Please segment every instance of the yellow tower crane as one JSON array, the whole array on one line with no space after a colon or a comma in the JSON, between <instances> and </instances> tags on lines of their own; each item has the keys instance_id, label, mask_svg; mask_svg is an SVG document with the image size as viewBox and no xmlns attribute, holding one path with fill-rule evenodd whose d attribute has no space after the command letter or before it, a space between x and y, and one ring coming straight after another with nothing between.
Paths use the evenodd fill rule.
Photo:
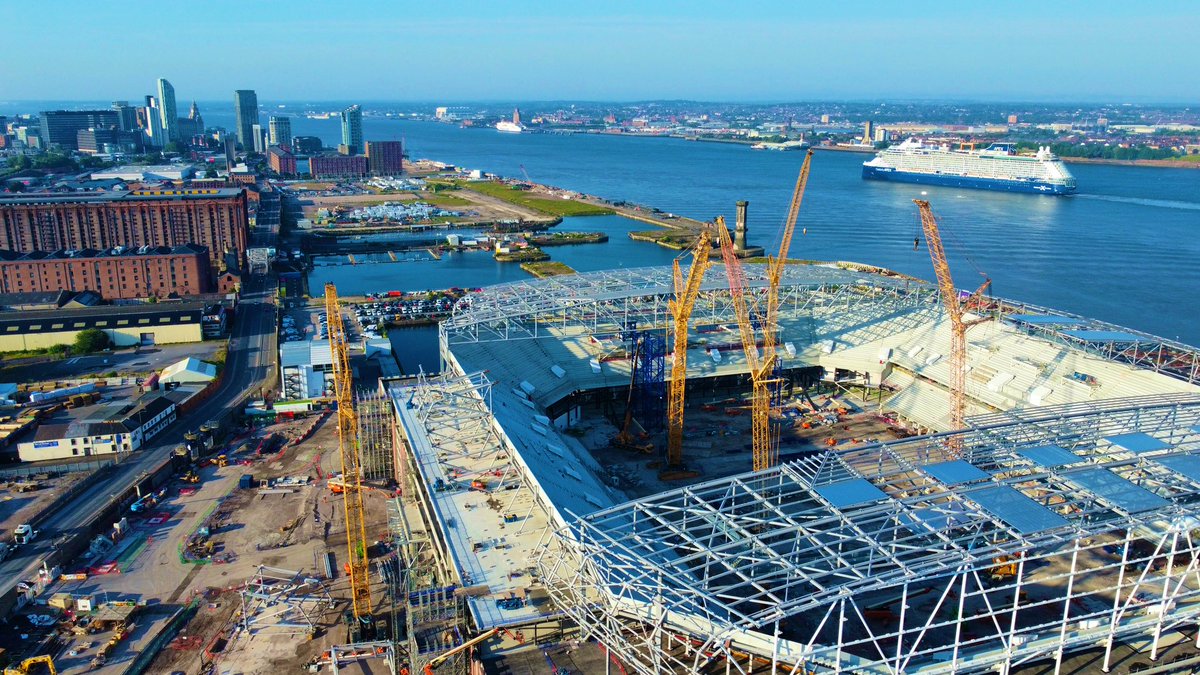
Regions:
<instances>
[{"instance_id":1,"label":"yellow tower crane","mask_svg":"<svg viewBox=\"0 0 1200 675\"><path fill-rule=\"evenodd\" d=\"M951 400L951 430L963 429L965 425L967 346L966 331L971 327L986 321L991 317L981 317L969 320L964 318L967 309L978 301L990 284L990 279L986 279L980 287L964 300L960 298L952 279L951 272L939 231L939 227L928 200L913 200L919 209L923 231L931 258L943 303L951 325L950 367L951 371L950 396ZM948 452L954 458L960 457L962 453L962 441L960 436L953 436L949 439Z\"/></svg>"},{"instance_id":2,"label":"yellow tower crane","mask_svg":"<svg viewBox=\"0 0 1200 675\"><path fill-rule=\"evenodd\" d=\"M349 366L346 334L335 285L331 283L325 285L325 301L329 341L331 346L335 391L338 406L337 422L343 481L343 492L349 560L348 565L354 617L362 622L368 622L372 612L363 499L362 475L357 428L358 424L353 403L352 373Z\"/></svg>"},{"instance_id":3,"label":"yellow tower crane","mask_svg":"<svg viewBox=\"0 0 1200 675\"><path fill-rule=\"evenodd\" d=\"M762 355L758 354L758 342L750 315L750 306L747 301L745 272L735 252L727 229L722 226L717 229L744 351L749 366L752 385L751 405L752 423L753 470L757 471L775 466L778 461L778 441L770 426L771 392L769 387L777 381L771 377L777 357L776 349L778 341L777 329L779 298L779 286L809 174L813 153L811 149L807 154L796 183L784 227L778 256L768 259L766 267L768 283L764 311L757 313L764 318Z\"/></svg>"},{"instance_id":4,"label":"yellow tower crane","mask_svg":"<svg viewBox=\"0 0 1200 675\"><path fill-rule=\"evenodd\" d=\"M707 228L702 230L693 250L693 261L685 284L678 259L674 260L673 275L675 297L667 303L673 319L674 336L672 369L668 392L668 413L667 466L659 477L664 480L683 479L697 474L684 469L682 448L687 364L687 351L689 322L705 271L710 265L711 235ZM726 231L723 217L718 217L716 225L720 230Z\"/></svg>"}]
</instances>

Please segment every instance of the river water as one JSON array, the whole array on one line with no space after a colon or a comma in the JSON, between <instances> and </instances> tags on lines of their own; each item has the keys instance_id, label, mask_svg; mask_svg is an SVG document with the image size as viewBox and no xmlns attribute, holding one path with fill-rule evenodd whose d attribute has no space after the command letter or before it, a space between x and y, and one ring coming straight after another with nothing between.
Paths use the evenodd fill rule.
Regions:
<instances>
[{"instance_id":1,"label":"river water","mask_svg":"<svg viewBox=\"0 0 1200 675\"><path fill-rule=\"evenodd\" d=\"M987 274L997 295L1077 313L1200 345L1200 268L1200 170L1071 164L1080 186L1075 196L1055 197L862 181L859 168L868 155L818 151L805 198L791 256L810 259L849 260L877 265L932 280L929 253L912 247L920 222L912 200L926 193L940 219L957 286L974 289ZM731 222L735 200L750 201L750 241L773 250L803 155L797 152L751 151L746 146L667 139L588 135L512 134L433 123L365 117L364 137L369 140L405 140L407 154L518 177L526 170L533 181L639 203L703 220L723 213ZM487 253L462 253L425 261L318 268L310 281L313 288L330 279L343 293L453 286L470 287L527 277L515 264L496 264ZM654 245L626 240L625 231L652 227L615 217L568 219L562 228L609 231L609 243L547 249L551 256L581 271L668 263L677 253ZM293 118L293 135L318 135L330 146L340 141L339 121ZM201 108L209 125L233 126L232 111Z\"/></svg>"},{"instance_id":2,"label":"river water","mask_svg":"<svg viewBox=\"0 0 1200 675\"><path fill-rule=\"evenodd\" d=\"M928 252L912 249L920 221L912 199L926 194L940 220L958 286L973 289L990 276L995 294L1086 315L1200 345L1200 268L1200 170L1072 164L1081 191L1067 198L863 181L859 173L864 154L817 152L790 256L811 259L859 261L933 279ZM731 223L735 200L750 201L750 241L774 249L801 160L802 153L752 151L743 146L667 139L646 139L585 135L514 135L434 123L365 119L367 138L404 138L410 156L431 158L518 177L523 165L532 180L614 199L629 200L704 220L723 213ZM518 266L495 263L486 253L465 253L426 263L326 268L313 277L352 285L345 292L448 285L474 286L524 277ZM552 257L582 270L667 263L677 252L625 239L624 232L649 227L615 217L568 219L563 228L609 231L609 243L548 250ZM295 133L315 132L336 141L337 123L294 119Z\"/></svg>"}]
</instances>

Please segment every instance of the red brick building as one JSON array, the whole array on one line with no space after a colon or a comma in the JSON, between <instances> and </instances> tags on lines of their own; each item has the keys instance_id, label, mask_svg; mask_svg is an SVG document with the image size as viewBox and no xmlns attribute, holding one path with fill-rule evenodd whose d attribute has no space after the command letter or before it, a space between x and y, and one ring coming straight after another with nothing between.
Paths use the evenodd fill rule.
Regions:
<instances>
[{"instance_id":1,"label":"red brick building","mask_svg":"<svg viewBox=\"0 0 1200 675\"><path fill-rule=\"evenodd\" d=\"M34 251L25 254L0 249L0 293L15 293L94 290L107 300L196 295L213 292L214 276L207 249L201 246L188 244L184 246L130 249Z\"/></svg>"},{"instance_id":2,"label":"red brick building","mask_svg":"<svg viewBox=\"0 0 1200 675\"><path fill-rule=\"evenodd\" d=\"M0 195L0 248L22 253L41 251L154 247L196 244L206 248L212 265L217 267L225 251L236 251L240 259L245 253L248 230L247 197L243 188L193 190L185 189L137 190L127 192Z\"/></svg>"},{"instance_id":3,"label":"red brick building","mask_svg":"<svg viewBox=\"0 0 1200 675\"><path fill-rule=\"evenodd\" d=\"M273 171L282 176L291 176L296 174L296 161L292 153L282 146L271 146L267 151L267 157L269 165Z\"/></svg>"},{"instance_id":4,"label":"red brick building","mask_svg":"<svg viewBox=\"0 0 1200 675\"><path fill-rule=\"evenodd\" d=\"M359 178L367 176L368 171L368 161L365 156L357 155L328 155L310 157L310 172L315 179Z\"/></svg>"},{"instance_id":5,"label":"red brick building","mask_svg":"<svg viewBox=\"0 0 1200 675\"><path fill-rule=\"evenodd\" d=\"M401 141L366 141L366 154L368 161L368 167L371 174L377 176L400 176L403 171L403 146Z\"/></svg>"}]
</instances>

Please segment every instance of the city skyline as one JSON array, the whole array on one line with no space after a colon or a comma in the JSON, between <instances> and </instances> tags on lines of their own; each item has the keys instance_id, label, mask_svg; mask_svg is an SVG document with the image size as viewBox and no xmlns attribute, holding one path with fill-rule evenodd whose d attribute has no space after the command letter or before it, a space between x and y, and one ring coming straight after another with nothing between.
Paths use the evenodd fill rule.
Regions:
<instances>
[{"instance_id":1,"label":"city skyline","mask_svg":"<svg viewBox=\"0 0 1200 675\"><path fill-rule=\"evenodd\" d=\"M1187 41L1161 39L1172 26L1192 25L1200 14L1193 6L1175 1L1146 7L1101 3L1085 6L1012 3L1003 13L933 1L892 5L864 2L834 7L798 7L766 2L732 16L717 3L665 3L651 9L623 2L601 8L537 7L528 3L469 3L452 8L372 6L370 21L353 21L356 49L349 51L319 38L349 27L342 11L330 6L304 2L283 21L265 5L248 6L242 26L271 25L257 40L300 40L316 47L302 52L256 43L255 54L267 76L252 84L277 101L444 101L539 100L622 101L683 99L703 101L914 100L1194 102L1200 78L1188 65L1200 58L1200 48ZM146 87L141 73L106 69L103 54L118 48L118 19L81 11L81 3L65 2L38 11L82 38L69 57L47 44L30 44L8 58L6 100L57 100L56 91L72 90L77 100L132 99ZM225 100L237 86L216 75L234 70L250 49L238 35L220 29L225 1L162 12L205 40L204 51L176 50L166 71L188 100ZM145 35L150 50L178 36ZM450 38L470 49L446 49Z\"/></svg>"}]
</instances>

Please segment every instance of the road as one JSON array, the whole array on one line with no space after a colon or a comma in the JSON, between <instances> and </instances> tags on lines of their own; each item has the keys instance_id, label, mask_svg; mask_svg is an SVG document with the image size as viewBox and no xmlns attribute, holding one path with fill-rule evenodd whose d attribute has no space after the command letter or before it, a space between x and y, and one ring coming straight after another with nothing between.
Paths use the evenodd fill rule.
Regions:
<instances>
[{"instance_id":1,"label":"road","mask_svg":"<svg viewBox=\"0 0 1200 675\"><path fill-rule=\"evenodd\" d=\"M0 597L6 596L19 580L29 578L62 536L82 531L95 515L104 509L110 500L131 488L168 457L182 440L184 433L243 405L247 399L257 397L260 387L275 367L276 341L275 283L272 279L256 275L246 280L233 326L222 382L218 390L196 409L183 416L153 441L155 445L133 452L113 467L107 467L88 479L90 484L65 506L42 521L36 541L19 548L9 559L0 564Z\"/></svg>"}]
</instances>

